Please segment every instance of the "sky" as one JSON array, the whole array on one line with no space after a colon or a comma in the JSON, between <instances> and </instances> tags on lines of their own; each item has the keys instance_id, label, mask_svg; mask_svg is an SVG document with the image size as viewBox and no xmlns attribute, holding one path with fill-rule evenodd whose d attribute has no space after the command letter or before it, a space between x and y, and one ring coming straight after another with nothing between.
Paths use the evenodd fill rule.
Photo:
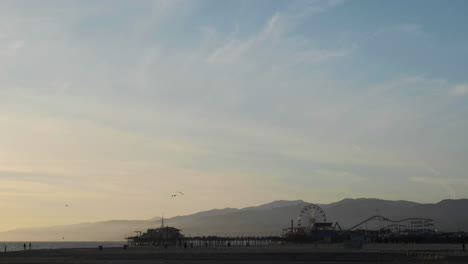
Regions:
<instances>
[{"instance_id":1,"label":"sky","mask_svg":"<svg viewBox=\"0 0 468 264\"><path fill-rule=\"evenodd\" d=\"M403 0L223 1L212 0L130 1L7 1L0 1L0 211L0 231L31 226L46 226L115 219L146 219L157 216L175 216L216 208L250 206L282 199L327 203L347 198L367 197L433 203L445 199L468 198L468 15L468 2L463 0ZM171 198L179 190L186 195Z\"/></svg>"}]
</instances>

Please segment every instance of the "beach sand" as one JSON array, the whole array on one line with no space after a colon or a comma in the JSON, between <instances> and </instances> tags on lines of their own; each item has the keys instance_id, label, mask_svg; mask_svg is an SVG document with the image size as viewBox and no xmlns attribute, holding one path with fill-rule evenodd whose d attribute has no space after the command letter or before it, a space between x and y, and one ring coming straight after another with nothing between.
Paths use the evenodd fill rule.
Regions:
<instances>
[{"instance_id":1,"label":"beach sand","mask_svg":"<svg viewBox=\"0 0 468 264\"><path fill-rule=\"evenodd\" d=\"M121 248L105 248L101 251L97 249L62 249L9 252L0 254L0 264L6 263L17 264L21 263L28 264L63 263L100 264L114 263L118 264L129 263L143 264L150 263L232 263L297 263L354 263L428 263L468 263L468 254L448 247L440 249L435 245L409 252L404 250L404 246L393 247L399 249L388 249L384 247L373 246L367 249L349 249L329 247L320 247L316 248L312 245L292 246L245 247L231 248L189 248L185 250L180 248L173 248L165 249L154 247L136 247L125 250Z\"/></svg>"}]
</instances>

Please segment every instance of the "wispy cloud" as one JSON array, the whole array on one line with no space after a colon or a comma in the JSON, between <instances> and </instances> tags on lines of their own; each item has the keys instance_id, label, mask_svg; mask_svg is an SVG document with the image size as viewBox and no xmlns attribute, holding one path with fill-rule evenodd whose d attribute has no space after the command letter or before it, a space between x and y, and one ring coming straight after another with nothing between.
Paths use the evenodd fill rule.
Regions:
<instances>
[{"instance_id":1,"label":"wispy cloud","mask_svg":"<svg viewBox=\"0 0 468 264\"><path fill-rule=\"evenodd\" d=\"M460 188L465 189L468 184L468 178L457 178L427 177L412 177L409 179L413 182L434 185L439 186L447 192L451 199L457 199L461 197L465 197L468 193L457 191L457 187Z\"/></svg>"},{"instance_id":2,"label":"wispy cloud","mask_svg":"<svg viewBox=\"0 0 468 264\"><path fill-rule=\"evenodd\" d=\"M448 185L460 185L458 184L467 185L468 183L468 178L445 178L437 177L439 178L431 177L410 177L411 181L416 182L431 184Z\"/></svg>"},{"instance_id":3,"label":"wispy cloud","mask_svg":"<svg viewBox=\"0 0 468 264\"><path fill-rule=\"evenodd\" d=\"M390 27L387 29L386 30L390 31L394 31L404 33L410 33L419 32L422 30L422 26L419 24L401 24Z\"/></svg>"},{"instance_id":4,"label":"wispy cloud","mask_svg":"<svg viewBox=\"0 0 468 264\"><path fill-rule=\"evenodd\" d=\"M455 86L450 89L450 94L453 96L463 96L468 95L468 84L466 83L462 84L459 84Z\"/></svg>"},{"instance_id":5,"label":"wispy cloud","mask_svg":"<svg viewBox=\"0 0 468 264\"><path fill-rule=\"evenodd\" d=\"M0 180L11 190L3 189L5 196L28 207L28 192L40 197L32 202L73 199L84 204L83 219L122 217L115 208L129 207L126 214L141 218L155 216L146 209L167 206L165 191L184 187L198 194L182 205L165 207L167 215L231 205L237 207L283 198L328 201L344 198L342 193L366 196L376 194L395 199L395 193L387 190L386 177L395 176L395 188L404 187L415 191L422 182L446 189L454 188L458 197L466 195L458 186L463 186L467 161L466 80L441 72L430 72L436 65L421 65L411 68L395 57L408 50L426 46L427 36L438 28L409 20L369 18L357 8L347 8L358 3L334 0L258 2L258 6L249 2L233 2L227 5L209 1L161 1L134 3L120 2L114 4L83 2L68 5L43 3L26 6L12 2L0 4L0 168ZM419 190L412 196L427 202L443 196L429 195ZM434 60L452 51L441 46L434 55ZM327 179L326 189L310 183ZM428 173L436 178L410 178ZM445 180L438 179L446 174L451 176ZM118 202L114 197L126 197Z\"/></svg>"},{"instance_id":6,"label":"wispy cloud","mask_svg":"<svg viewBox=\"0 0 468 264\"><path fill-rule=\"evenodd\" d=\"M239 38L237 35L238 28L236 28L226 41L207 56L206 61L210 63L232 63L241 59L248 60L253 57L269 60L273 57L280 57L284 64L288 64L288 57L291 58L292 64L303 63L317 62L339 57L346 56L347 52L344 48L337 50L327 50L315 48L309 43L303 44L304 40L297 39L287 34L303 22L307 18L317 13L325 12L334 7L342 3L342 1L314 1L304 6L300 9L281 13L278 12L271 16L260 31L253 35L247 38ZM280 54L287 54L287 58ZM293 49L287 50L289 48Z\"/></svg>"}]
</instances>

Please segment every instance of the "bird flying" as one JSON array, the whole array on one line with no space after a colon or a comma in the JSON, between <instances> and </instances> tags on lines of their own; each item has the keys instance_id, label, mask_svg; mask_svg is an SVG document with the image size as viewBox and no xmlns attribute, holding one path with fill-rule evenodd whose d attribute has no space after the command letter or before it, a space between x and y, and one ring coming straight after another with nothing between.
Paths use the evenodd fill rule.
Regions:
<instances>
[{"instance_id":1,"label":"bird flying","mask_svg":"<svg viewBox=\"0 0 468 264\"><path fill-rule=\"evenodd\" d=\"M177 197L182 195L183 197L184 195L184 193L183 193L179 191L180 192L175 193L171 195L172 198Z\"/></svg>"}]
</instances>

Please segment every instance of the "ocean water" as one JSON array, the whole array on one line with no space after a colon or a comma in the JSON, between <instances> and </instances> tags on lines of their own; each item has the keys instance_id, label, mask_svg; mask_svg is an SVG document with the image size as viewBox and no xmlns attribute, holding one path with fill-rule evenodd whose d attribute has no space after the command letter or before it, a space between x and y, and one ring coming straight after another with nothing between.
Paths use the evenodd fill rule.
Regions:
<instances>
[{"instance_id":1,"label":"ocean water","mask_svg":"<svg viewBox=\"0 0 468 264\"><path fill-rule=\"evenodd\" d=\"M102 245L104 248L109 247L123 247L124 244L126 244L126 241L116 242L115 241L111 242L107 241L89 242L68 242L58 241L56 242L53 241L49 242L31 242L32 250L45 249L50 249L73 248L97 248ZM29 240L24 242L0 242L0 252L4 252L6 246L6 251L17 251L24 250L24 245L26 242L27 250L29 250Z\"/></svg>"}]
</instances>

